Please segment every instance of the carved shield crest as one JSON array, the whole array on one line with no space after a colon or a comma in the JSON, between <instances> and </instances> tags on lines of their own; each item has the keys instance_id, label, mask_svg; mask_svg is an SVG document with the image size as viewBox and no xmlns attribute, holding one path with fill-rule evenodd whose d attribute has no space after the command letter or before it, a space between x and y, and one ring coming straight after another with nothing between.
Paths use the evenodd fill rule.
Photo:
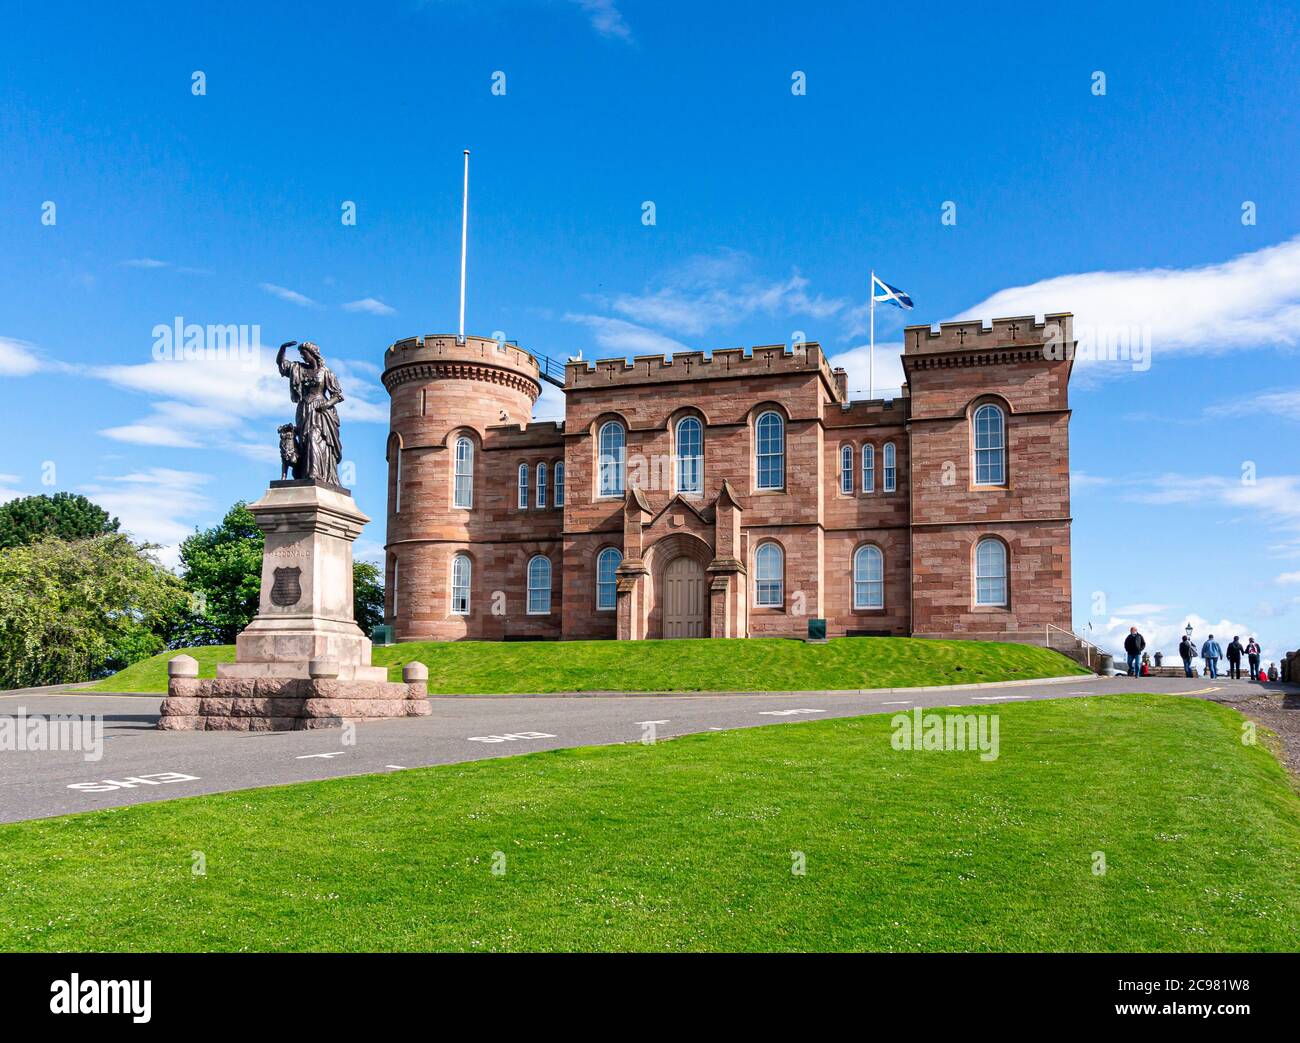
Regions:
<instances>
[{"instance_id":1,"label":"carved shield crest","mask_svg":"<svg viewBox=\"0 0 1300 1043\"><path fill-rule=\"evenodd\" d=\"M301 598L302 594L300 581L301 567L277 567L274 572L270 598L271 602L278 607L289 607L297 604Z\"/></svg>"}]
</instances>

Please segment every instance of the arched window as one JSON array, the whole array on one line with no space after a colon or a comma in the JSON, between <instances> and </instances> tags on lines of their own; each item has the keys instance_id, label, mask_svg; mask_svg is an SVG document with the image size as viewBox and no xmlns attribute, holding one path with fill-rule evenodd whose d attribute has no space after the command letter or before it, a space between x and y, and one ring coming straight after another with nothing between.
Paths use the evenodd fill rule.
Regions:
<instances>
[{"instance_id":1,"label":"arched window","mask_svg":"<svg viewBox=\"0 0 1300 1043\"><path fill-rule=\"evenodd\" d=\"M547 557L538 554L529 561L527 569L527 614L546 614L550 613L551 597L551 563Z\"/></svg>"},{"instance_id":2,"label":"arched window","mask_svg":"<svg viewBox=\"0 0 1300 1043\"><path fill-rule=\"evenodd\" d=\"M394 479L395 488L394 499L394 513L400 513L401 509L401 496L402 486L401 482L402 462L402 448L399 443L395 448Z\"/></svg>"},{"instance_id":3,"label":"arched window","mask_svg":"<svg viewBox=\"0 0 1300 1043\"><path fill-rule=\"evenodd\" d=\"M842 493L851 494L854 488L854 449L852 445L841 446L840 455L840 488Z\"/></svg>"},{"instance_id":4,"label":"arched window","mask_svg":"<svg viewBox=\"0 0 1300 1043\"><path fill-rule=\"evenodd\" d=\"M1005 419L1002 409L992 404L984 404L976 410L972 419L974 454L974 484L979 485L1003 485L1006 481L1006 458Z\"/></svg>"},{"instance_id":5,"label":"arched window","mask_svg":"<svg viewBox=\"0 0 1300 1043\"><path fill-rule=\"evenodd\" d=\"M473 442L467 437L462 437L456 440L454 462L454 498L453 505L458 508L473 508Z\"/></svg>"},{"instance_id":6,"label":"arched window","mask_svg":"<svg viewBox=\"0 0 1300 1043\"><path fill-rule=\"evenodd\" d=\"M871 545L861 546L855 553L853 560L853 609L879 609L884 607L883 553L879 548Z\"/></svg>"},{"instance_id":7,"label":"arched window","mask_svg":"<svg viewBox=\"0 0 1300 1043\"><path fill-rule=\"evenodd\" d=\"M773 410L759 416L756 425L756 488L761 489L783 489L785 457L784 424L782 417Z\"/></svg>"},{"instance_id":8,"label":"arched window","mask_svg":"<svg viewBox=\"0 0 1300 1043\"><path fill-rule=\"evenodd\" d=\"M677 484L676 492L684 493L703 493L703 482L702 425L698 419L689 415L679 421L676 428Z\"/></svg>"},{"instance_id":9,"label":"arched window","mask_svg":"<svg viewBox=\"0 0 1300 1043\"><path fill-rule=\"evenodd\" d=\"M1007 590L1008 576L1007 548L1000 540L993 538L984 538L977 543L975 555L975 604L981 606L1006 606L1008 602Z\"/></svg>"},{"instance_id":10,"label":"arched window","mask_svg":"<svg viewBox=\"0 0 1300 1043\"><path fill-rule=\"evenodd\" d=\"M888 441L883 448L883 492L896 492L897 477L896 470L896 453L894 443Z\"/></svg>"},{"instance_id":11,"label":"arched window","mask_svg":"<svg viewBox=\"0 0 1300 1043\"><path fill-rule=\"evenodd\" d=\"M598 454L599 496L622 496L625 491L625 474L626 462L625 431L621 423L610 421L601 426L598 436Z\"/></svg>"},{"instance_id":12,"label":"arched window","mask_svg":"<svg viewBox=\"0 0 1300 1043\"><path fill-rule=\"evenodd\" d=\"M612 610L616 608L617 594L616 570L621 565L623 554L613 547L602 549L597 558L597 598L596 609L601 610Z\"/></svg>"},{"instance_id":13,"label":"arched window","mask_svg":"<svg viewBox=\"0 0 1300 1043\"><path fill-rule=\"evenodd\" d=\"M553 503L556 508L560 508L564 506L564 496L565 490L564 479L565 465L561 462L557 462L554 466L554 496Z\"/></svg>"},{"instance_id":14,"label":"arched window","mask_svg":"<svg viewBox=\"0 0 1300 1043\"><path fill-rule=\"evenodd\" d=\"M537 466L536 476L537 490L536 506L539 508L545 508L547 504L547 480L548 476L546 463L540 462Z\"/></svg>"},{"instance_id":15,"label":"arched window","mask_svg":"<svg viewBox=\"0 0 1300 1043\"><path fill-rule=\"evenodd\" d=\"M862 448L862 491L866 493L874 493L875 477L875 469L874 446L870 444L864 444Z\"/></svg>"},{"instance_id":16,"label":"arched window","mask_svg":"<svg viewBox=\"0 0 1300 1043\"><path fill-rule=\"evenodd\" d=\"M522 509L527 509L529 502L529 468L527 464L519 464L518 473L518 507Z\"/></svg>"},{"instance_id":17,"label":"arched window","mask_svg":"<svg viewBox=\"0 0 1300 1043\"><path fill-rule=\"evenodd\" d=\"M755 557L755 604L760 607L782 607L784 602L783 593L783 551L779 544L769 542L759 545Z\"/></svg>"},{"instance_id":18,"label":"arched window","mask_svg":"<svg viewBox=\"0 0 1300 1043\"><path fill-rule=\"evenodd\" d=\"M467 554L459 553L452 558L451 606L451 614L462 615L468 615L470 611L470 595L472 563Z\"/></svg>"}]
</instances>

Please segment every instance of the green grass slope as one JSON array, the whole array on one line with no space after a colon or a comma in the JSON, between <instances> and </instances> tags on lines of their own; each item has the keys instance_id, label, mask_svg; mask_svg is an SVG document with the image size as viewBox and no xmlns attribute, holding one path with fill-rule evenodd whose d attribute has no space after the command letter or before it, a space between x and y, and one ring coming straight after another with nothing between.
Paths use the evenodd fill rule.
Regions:
<instances>
[{"instance_id":1,"label":"green grass slope","mask_svg":"<svg viewBox=\"0 0 1300 1043\"><path fill-rule=\"evenodd\" d=\"M1146 694L998 705L1000 757L984 763L974 753L893 751L888 715L709 733L658 743L580 749L183 800L0 827L0 950L138 950L1294 950L1300 937L1300 801L1279 764L1262 747L1241 745L1241 716L1212 702ZM806 857L806 875L791 873L795 851ZM192 874L195 851L206 859L206 876ZM1096 852L1104 853L1106 873L1094 874Z\"/></svg>"},{"instance_id":2,"label":"green grass slope","mask_svg":"<svg viewBox=\"0 0 1300 1043\"><path fill-rule=\"evenodd\" d=\"M390 679L399 680L401 666L417 658L430 668L429 691L434 694L533 693L564 691L740 691L887 688L1036 678L1087 673L1072 661L1052 650L1017 644L900 638L841 638L820 646L782 639L716 639L636 642L598 641L548 642L414 642L374 648L374 663L390 667ZM167 659L179 652L170 652L135 664L93 686L102 691L165 692ZM234 661L233 645L186 650L200 660L200 677L214 677L217 662Z\"/></svg>"}]
</instances>

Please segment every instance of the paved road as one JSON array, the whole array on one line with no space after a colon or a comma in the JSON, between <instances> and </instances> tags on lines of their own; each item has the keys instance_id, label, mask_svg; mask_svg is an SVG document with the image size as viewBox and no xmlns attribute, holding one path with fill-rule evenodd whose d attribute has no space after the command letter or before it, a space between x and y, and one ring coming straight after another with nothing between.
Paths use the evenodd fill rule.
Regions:
<instances>
[{"instance_id":1,"label":"paved road","mask_svg":"<svg viewBox=\"0 0 1300 1043\"><path fill-rule=\"evenodd\" d=\"M0 716L23 728L22 715L98 715L102 720L101 758L95 761L76 751L0 750L0 823L202 794L483 759L565 747L642 741L651 726L657 738L709 731L938 706L989 706L998 702L1069 697L1140 690L1223 696L1232 688L1251 689L1249 683L1201 679L1132 679L1086 677L1014 686L839 692L577 697L534 696L432 697L432 717L362 724L355 729L355 745L344 745L342 730L273 733L161 732L155 729L161 697L50 690L0 693Z\"/></svg>"}]
</instances>

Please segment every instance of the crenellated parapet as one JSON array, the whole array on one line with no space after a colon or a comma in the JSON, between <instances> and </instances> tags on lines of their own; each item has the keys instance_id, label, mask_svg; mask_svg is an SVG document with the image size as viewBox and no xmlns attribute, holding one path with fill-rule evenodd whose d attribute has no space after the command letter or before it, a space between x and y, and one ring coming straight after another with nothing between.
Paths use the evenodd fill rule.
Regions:
<instances>
[{"instance_id":1,"label":"crenellated parapet","mask_svg":"<svg viewBox=\"0 0 1300 1043\"><path fill-rule=\"evenodd\" d=\"M542 390L538 363L530 353L514 345L483 337L467 336L462 340L453 335L425 335L396 341L385 351L383 383L390 392L399 385L413 381L460 380L478 380L503 385L528 395L534 401Z\"/></svg>"},{"instance_id":2,"label":"crenellated parapet","mask_svg":"<svg viewBox=\"0 0 1300 1043\"><path fill-rule=\"evenodd\" d=\"M996 318L986 322L980 319L942 323L937 328L927 325L913 325L904 328L904 366L909 372L916 369L953 366L981 366L1040 360L1058 361L1073 356L1073 313L1051 313L1039 322L1032 316Z\"/></svg>"},{"instance_id":3,"label":"crenellated parapet","mask_svg":"<svg viewBox=\"0 0 1300 1043\"><path fill-rule=\"evenodd\" d=\"M636 356L630 361L624 358L569 362L565 368L565 391L622 385L634 385L702 380L744 378L813 372L819 375L834 400L840 400L843 394L839 382L818 342L808 342L793 348L777 345L715 350L710 353L698 351Z\"/></svg>"}]
</instances>

